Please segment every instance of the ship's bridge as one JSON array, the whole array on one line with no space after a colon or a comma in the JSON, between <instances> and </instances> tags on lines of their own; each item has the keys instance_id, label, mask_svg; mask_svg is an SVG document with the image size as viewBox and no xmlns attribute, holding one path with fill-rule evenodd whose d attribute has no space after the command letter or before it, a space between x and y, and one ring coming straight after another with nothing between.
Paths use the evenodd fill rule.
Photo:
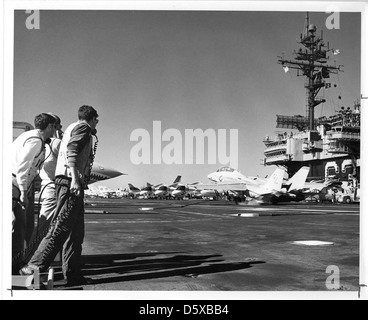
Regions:
<instances>
[{"instance_id":1,"label":"ship's bridge","mask_svg":"<svg viewBox=\"0 0 368 320\"><path fill-rule=\"evenodd\" d=\"M343 153L354 154L359 153L360 145L360 128L354 127L350 127L336 126L326 133L328 137L330 142L328 151L331 153Z\"/></svg>"}]
</instances>

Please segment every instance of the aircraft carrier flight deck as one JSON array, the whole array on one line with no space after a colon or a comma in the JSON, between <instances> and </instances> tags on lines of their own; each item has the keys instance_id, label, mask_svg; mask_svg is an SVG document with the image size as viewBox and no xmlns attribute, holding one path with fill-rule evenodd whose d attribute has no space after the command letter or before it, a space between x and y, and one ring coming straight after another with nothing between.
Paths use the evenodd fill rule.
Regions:
<instances>
[{"instance_id":1,"label":"aircraft carrier flight deck","mask_svg":"<svg viewBox=\"0 0 368 320\"><path fill-rule=\"evenodd\" d=\"M86 204L85 229L86 233L83 252L83 275L90 278L93 283L77 288L66 288L63 284L60 263L55 262L55 290L72 290L169 291L232 291L236 292L261 291L359 291L359 204L333 204L299 203L261 206L242 203L238 205L225 201L208 201L198 200L176 201L113 199L88 199ZM338 275L338 281L330 281L333 274Z\"/></svg>"}]
</instances>

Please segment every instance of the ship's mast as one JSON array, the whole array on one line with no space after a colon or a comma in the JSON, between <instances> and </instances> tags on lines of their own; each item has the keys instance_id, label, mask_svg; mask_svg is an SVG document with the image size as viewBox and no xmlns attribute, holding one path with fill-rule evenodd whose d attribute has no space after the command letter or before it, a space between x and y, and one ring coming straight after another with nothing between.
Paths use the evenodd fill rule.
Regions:
<instances>
[{"instance_id":1,"label":"ship's mast","mask_svg":"<svg viewBox=\"0 0 368 320\"><path fill-rule=\"evenodd\" d=\"M329 78L331 72L332 73L336 74L341 70L340 66L334 66L326 64L328 59L327 54L330 50L328 45L326 46L323 40L322 31L320 37L316 35L317 28L309 22L309 13L307 13L305 30L303 30L303 34L301 34L299 43L305 47L294 52L295 56L295 60L287 60L280 56L278 62L285 68L296 69L302 73L307 79L305 86L307 92L308 128L310 131L315 130L314 113L315 107L326 101L316 97L321 88L326 86L325 79Z\"/></svg>"}]
</instances>

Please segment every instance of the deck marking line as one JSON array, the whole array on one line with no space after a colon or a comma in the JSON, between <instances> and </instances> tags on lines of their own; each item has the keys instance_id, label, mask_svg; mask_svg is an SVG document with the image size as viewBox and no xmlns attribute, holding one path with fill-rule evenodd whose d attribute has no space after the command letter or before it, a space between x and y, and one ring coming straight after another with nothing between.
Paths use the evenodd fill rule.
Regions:
<instances>
[{"instance_id":1,"label":"deck marking line","mask_svg":"<svg viewBox=\"0 0 368 320\"><path fill-rule=\"evenodd\" d=\"M319 241L313 240L308 240L306 241L295 241L292 243L298 245L315 246L327 246L334 245L334 243L332 242Z\"/></svg>"}]
</instances>

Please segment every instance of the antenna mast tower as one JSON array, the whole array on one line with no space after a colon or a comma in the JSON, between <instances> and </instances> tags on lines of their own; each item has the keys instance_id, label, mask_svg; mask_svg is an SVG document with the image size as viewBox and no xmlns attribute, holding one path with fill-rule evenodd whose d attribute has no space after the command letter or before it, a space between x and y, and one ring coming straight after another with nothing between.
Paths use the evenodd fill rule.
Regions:
<instances>
[{"instance_id":1,"label":"antenna mast tower","mask_svg":"<svg viewBox=\"0 0 368 320\"><path fill-rule=\"evenodd\" d=\"M336 74L341 70L341 66L333 66L327 64L327 52L331 51L328 44L326 46L323 40L323 36L322 31L320 37L316 35L317 27L309 22L309 13L307 13L305 30L303 32L300 36L300 40L298 43L302 44L305 48L301 48L297 51L294 51L295 60L287 60L280 56L278 62L285 68L295 69L300 70L307 79L305 86L307 93L307 105L308 129L312 131L315 130L314 111L315 107L325 102L325 99L316 98L321 88L326 87L325 79L329 78L331 73Z\"/></svg>"}]
</instances>

